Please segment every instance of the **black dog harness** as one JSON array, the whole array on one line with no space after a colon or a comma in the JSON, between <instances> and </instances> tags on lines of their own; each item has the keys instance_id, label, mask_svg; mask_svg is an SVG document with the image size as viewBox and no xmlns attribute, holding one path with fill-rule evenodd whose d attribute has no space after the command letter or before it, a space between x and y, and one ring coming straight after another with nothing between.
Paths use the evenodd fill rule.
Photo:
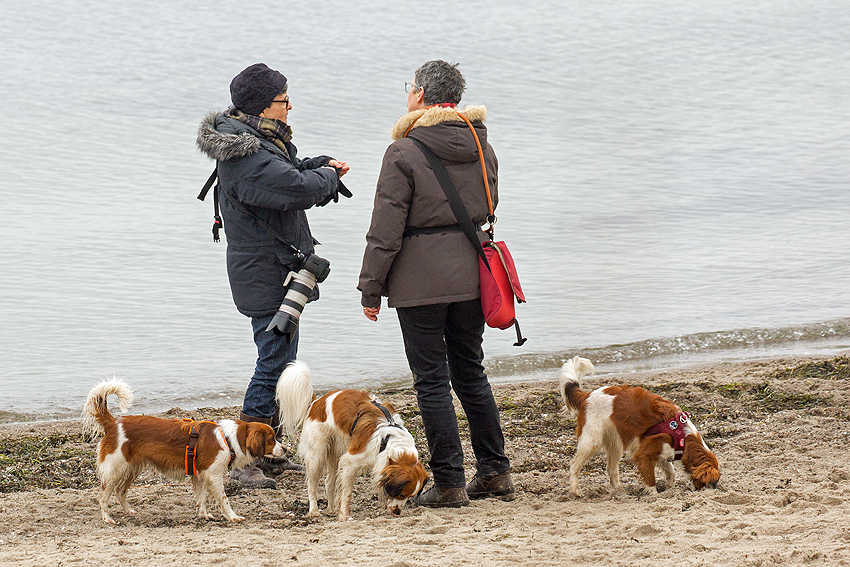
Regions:
<instances>
[{"instance_id":1,"label":"black dog harness","mask_svg":"<svg viewBox=\"0 0 850 567\"><path fill-rule=\"evenodd\" d=\"M388 409L375 400L372 400L371 403L381 410L387 420L387 424L382 427L395 427L400 429L404 428L400 425L395 423ZM365 412L365 408L358 412L351 427L349 435L352 436L355 428L359 420ZM380 443L379 453L383 452L386 448L389 440L389 435L382 437L381 444Z\"/></svg>"}]
</instances>

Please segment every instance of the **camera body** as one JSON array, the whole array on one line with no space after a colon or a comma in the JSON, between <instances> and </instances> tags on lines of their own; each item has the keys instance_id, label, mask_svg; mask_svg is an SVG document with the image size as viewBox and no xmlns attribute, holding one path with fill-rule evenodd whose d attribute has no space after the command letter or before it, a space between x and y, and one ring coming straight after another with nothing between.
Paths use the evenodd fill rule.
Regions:
<instances>
[{"instance_id":1,"label":"camera body","mask_svg":"<svg viewBox=\"0 0 850 567\"><path fill-rule=\"evenodd\" d=\"M277 312L268 326L265 332L272 331L279 336L285 336L290 344L297 331L300 315L317 283L323 282L330 273L330 261L313 254L305 258L299 271L290 271L284 282L284 287L287 291Z\"/></svg>"}]
</instances>

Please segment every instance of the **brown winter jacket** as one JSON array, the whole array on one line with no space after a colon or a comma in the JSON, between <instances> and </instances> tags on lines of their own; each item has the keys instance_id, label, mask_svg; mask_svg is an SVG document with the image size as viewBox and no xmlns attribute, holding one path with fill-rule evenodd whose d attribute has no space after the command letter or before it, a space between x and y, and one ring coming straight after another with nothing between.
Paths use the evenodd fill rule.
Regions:
<instances>
[{"instance_id":1,"label":"brown winter jacket","mask_svg":"<svg viewBox=\"0 0 850 567\"><path fill-rule=\"evenodd\" d=\"M468 125L451 108L431 107L410 112L398 120L392 131L393 142L385 153L377 185L373 211L358 287L362 293L361 304L365 307L380 307L382 295L387 295L389 307L404 307L471 300L480 297L477 252L463 232L451 231L403 236L406 229L436 227L458 224L444 193L425 156L412 140L404 138L405 131L415 122L408 136L422 141L443 161L473 222L479 225L486 223L488 206L477 146ZM483 150L494 208L497 203L497 161L494 151L487 141L485 106L469 106L460 111L473 123Z\"/></svg>"}]
</instances>

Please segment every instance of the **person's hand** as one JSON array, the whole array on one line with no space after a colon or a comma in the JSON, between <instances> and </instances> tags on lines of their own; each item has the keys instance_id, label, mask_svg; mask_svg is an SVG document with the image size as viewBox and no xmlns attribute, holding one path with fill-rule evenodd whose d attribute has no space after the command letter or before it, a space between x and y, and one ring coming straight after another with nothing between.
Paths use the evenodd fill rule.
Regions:
<instances>
[{"instance_id":1,"label":"person's hand","mask_svg":"<svg viewBox=\"0 0 850 567\"><path fill-rule=\"evenodd\" d=\"M365 316L369 319L373 321L377 321L379 312L380 312L380 307L373 308L363 307L363 311Z\"/></svg>"},{"instance_id":2,"label":"person's hand","mask_svg":"<svg viewBox=\"0 0 850 567\"><path fill-rule=\"evenodd\" d=\"M346 162L342 162L337 160L330 160L327 165L334 167L337 171L340 178L349 171L350 167Z\"/></svg>"}]
</instances>

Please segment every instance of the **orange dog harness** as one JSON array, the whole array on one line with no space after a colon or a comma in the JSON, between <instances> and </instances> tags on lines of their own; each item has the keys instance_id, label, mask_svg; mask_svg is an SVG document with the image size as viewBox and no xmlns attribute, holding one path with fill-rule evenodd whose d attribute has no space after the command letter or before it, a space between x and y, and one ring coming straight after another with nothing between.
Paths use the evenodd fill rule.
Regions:
<instances>
[{"instance_id":1,"label":"orange dog harness","mask_svg":"<svg viewBox=\"0 0 850 567\"><path fill-rule=\"evenodd\" d=\"M216 426L216 432L220 437L230 454L228 466L232 464L236 457L235 452L230 446L218 423L211 421L204 421L196 422L189 418L183 418L183 421L192 423L190 432L189 441L186 447L184 462L184 466L185 474L191 476L197 476L197 471L195 461L196 454L195 449L199 434L196 428L196 424L201 423L209 423Z\"/></svg>"}]
</instances>

